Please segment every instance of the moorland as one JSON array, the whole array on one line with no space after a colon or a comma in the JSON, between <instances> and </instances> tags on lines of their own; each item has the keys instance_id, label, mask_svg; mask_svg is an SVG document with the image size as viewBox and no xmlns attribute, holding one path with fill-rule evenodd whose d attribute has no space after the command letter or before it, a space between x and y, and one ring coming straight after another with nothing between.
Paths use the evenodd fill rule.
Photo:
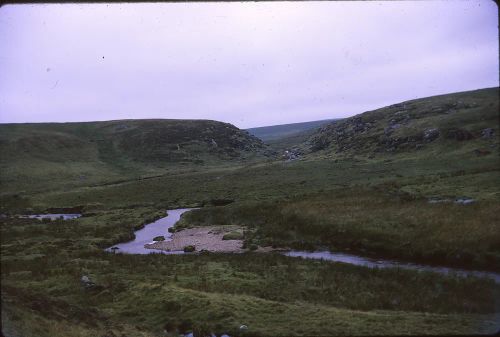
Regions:
<instances>
[{"instance_id":1,"label":"moorland","mask_svg":"<svg viewBox=\"0 0 500 337\"><path fill-rule=\"evenodd\" d=\"M462 334L494 333L500 330L500 285L491 279L397 269L376 269L326 261L300 259L276 253L261 253L252 248L267 247L308 250L328 250L435 265L500 272L500 248L499 87L405 101L339 120L261 140L250 133L223 122L191 120L129 120L78 123L0 124L0 176L2 331L5 336L162 336L193 332L195 336L226 333L232 336ZM174 230L215 225L243 228L244 254L201 252L178 255L132 255L107 252L103 249L134 238L134 231L163 216L166 209L199 207L183 215ZM45 220L18 218L16 214L81 213L82 217L69 220ZM81 284L84 276L92 280L91 288Z\"/></svg>"}]
</instances>

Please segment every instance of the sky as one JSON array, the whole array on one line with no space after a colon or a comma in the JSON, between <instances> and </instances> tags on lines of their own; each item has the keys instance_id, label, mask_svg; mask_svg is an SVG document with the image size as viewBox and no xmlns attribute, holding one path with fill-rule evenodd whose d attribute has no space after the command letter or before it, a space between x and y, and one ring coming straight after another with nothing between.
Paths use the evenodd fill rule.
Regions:
<instances>
[{"instance_id":1,"label":"sky","mask_svg":"<svg viewBox=\"0 0 500 337\"><path fill-rule=\"evenodd\" d=\"M425 1L397 1L164 3L5 5L0 8L0 123L39 122L63 122L150 118L209 119L228 122L242 128L346 117L410 99L495 86L499 85L498 9L494 1Z\"/></svg>"}]
</instances>

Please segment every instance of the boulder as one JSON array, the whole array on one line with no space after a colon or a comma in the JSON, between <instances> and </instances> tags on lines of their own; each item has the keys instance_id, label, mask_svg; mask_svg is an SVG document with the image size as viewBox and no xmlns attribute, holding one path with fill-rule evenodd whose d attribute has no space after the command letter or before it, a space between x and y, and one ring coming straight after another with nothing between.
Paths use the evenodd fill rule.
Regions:
<instances>
[{"instance_id":1,"label":"boulder","mask_svg":"<svg viewBox=\"0 0 500 337\"><path fill-rule=\"evenodd\" d=\"M492 128L486 128L482 130L481 131L482 138L488 139L494 136L494 129Z\"/></svg>"},{"instance_id":2,"label":"boulder","mask_svg":"<svg viewBox=\"0 0 500 337\"><path fill-rule=\"evenodd\" d=\"M165 237L163 236L157 236L153 238L153 241L164 241L165 239Z\"/></svg>"},{"instance_id":3,"label":"boulder","mask_svg":"<svg viewBox=\"0 0 500 337\"><path fill-rule=\"evenodd\" d=\"M90 289L94 287L95 285L95 284L88 276L84 275L85 276L82 276L80 281L82 286L86 289Z\"/></svg>"},{"instance_id":4,"label":"boulder","mask_svg":"<svg viewBox=\"0 0 500 337\"><path fill-rule=\"evenodd\" d=\"M459 197L461 198L457 198L455 201L456 204L460 204L465 205L474 203L475 201L474 199L467 197Z\"/></svg>"},{"instance_id":5,"label":"boulder","mask_svg":"<svg viewBox=\"0 0 500 337\"><path fill-rule=\"evenodd\" d=\"M440 134L439 130L436 128L433 128L429 129L425 129L423 137L424 141L429 142L431 142L438 138Z\"/></svg>"}]
</instances>

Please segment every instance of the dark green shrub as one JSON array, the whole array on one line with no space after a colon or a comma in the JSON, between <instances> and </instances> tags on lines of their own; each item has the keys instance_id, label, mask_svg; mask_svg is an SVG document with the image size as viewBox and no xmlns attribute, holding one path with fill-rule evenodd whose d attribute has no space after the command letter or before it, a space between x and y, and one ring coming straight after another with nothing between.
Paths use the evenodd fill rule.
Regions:
<instances>
[{"instance_id":1,"label":"dark green shrub","mask_svg":"<svg viewBox=\"0 0 500 337\"><path fill-rule=\"evenodd\" d=\"M244 237L243 233L237 231L233 231L228 233L223 236L222 240L242 240Z\"/></svg>"},{"instance_id":2,"label":"dark green shrub","mask_svg":"<svg viewBox=\"0 0 500 337\"><path fill-rule=\"evenodd\" d=\"M183 251L187 253L190 252L194 252L196 250L195 246L191 245L187 245L189 246L185 246L183 250L185 250Z\"/></svg>"}]
</instances>

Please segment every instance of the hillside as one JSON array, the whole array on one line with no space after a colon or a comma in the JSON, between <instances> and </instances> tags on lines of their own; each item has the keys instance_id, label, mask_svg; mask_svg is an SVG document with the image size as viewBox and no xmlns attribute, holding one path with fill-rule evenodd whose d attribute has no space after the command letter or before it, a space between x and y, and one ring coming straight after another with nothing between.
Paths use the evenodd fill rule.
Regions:
<instances>
[{"instance_id":1,"label":"hillside","mask_svg":"<svg viewBox=\"0 0 500 337\"><path fill-rule=\"evenodd\" d=\"M298 135L305 131L314 129L320 126L329 123L334 119L329 119L327 120L312 121L308 122L296 123L278 125L259 127L246 129L249 133L257 137L266 142L280 139L288 137L293 137Z\"/></svg>"},{"instance_id":2,"label":"hillside","mask_svg":"<svg viewBox=\"0 0 500 337\"><path fill-rule=\"evenodd\" d=\"M0 155L1 181L4 192L13 186L31 190L37 186L50 188L43 183L56 183L53 178L57 177L57 183L63 182L68 186L95 184L117 179L138 178L160 173L168 169L194 164L198 166L244 161L252 159L264 158L270 154L261 140L227 123L205 120L123 120L119 121L72 123L0 124Z\"/></svg>"},{"instance_id":3,"label":"hillside","mask_svg":"<svg viewBox=\"0 0 500 337\"><path fill-rule=\"evenodd\" d=\"M307 153L334 156L368 155L372 157L379 154L414 154L419 152L432 153L444 153L455 152L462 154L485 156L491 155L498 151L498 131L499 87L437 96L407 101L365 113L323 126L301 144L301 149Z\"/></svg>"},{"instance_id":4,"label":"hillside","mask_svg":"<svg viewBox=\"0 0 500 337\"><path fill-rule=\"evenodd\" d=\"M303 259L270 252L273 248L346 254L375 261L396 260L404 263L500 272L500 238L498 134L498 89L488 89L406 102L370 112L276 140L276 144L303 151L294 159L273 155L260 140L226 123L207 121L142 120L87 123L0 125L0 168L1 178L0 211L2 332L6 336L64 337L71 336L166 336L170 335L293 336L393 335L410 334L457 335L490 334L499 331L499 284L487 279L400 268L374 268L322 260ZM136 239L142 240L136 231L181 208L197 208L183 214L173 231L196 226L219 226L211 233L236 229L246 253L239 254L203 252L196 241L194 253L144 255L112 253L103 250ZM81 212L79 219L47 221L12 215Z\"/></svg>"},{"instance_id":5,"label":"hillside","mask_svg":"<svg viewBox=\"0 0 500 337\"><path fill-rule=\"evenodd\" d=\"M284 136L284 137L266 141L266 143L270 148L279 153L282 154L286 151L289 150L295 151L300 145L308 140L317 130L317 128L310 129L294 133Z\"/></svg>"}]
</instances>

